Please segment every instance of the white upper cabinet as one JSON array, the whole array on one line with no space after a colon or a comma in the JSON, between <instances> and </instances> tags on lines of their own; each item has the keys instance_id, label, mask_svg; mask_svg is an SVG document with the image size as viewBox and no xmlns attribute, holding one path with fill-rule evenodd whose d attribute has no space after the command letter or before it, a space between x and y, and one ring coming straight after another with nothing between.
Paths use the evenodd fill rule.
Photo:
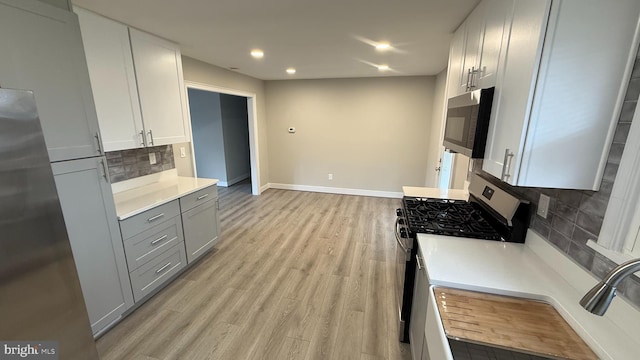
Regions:
<instances>
[{"instance_id":1,"label":"white upper cabinet","mask_svg":"<svg viewBox=\"0 0 640 360\"><path fill-rule=\"evenodd\" d=\"M136 80L127 26L95 14L80 8L73 8L79 18L95 103L99 121L103 143L105 151L112 151L144 147L144 131L140 109Z\"/></svg>"},{"instance_id":2,"label":"white upper cabinet","mask_svg":"<svg viewBox=\"0 0 640 360\"><path fill-rule=\"evenodd\" d=\"M479 53L479 58L477 62L477 73L475 73L474 84L477 88L488 88L496 85L497 74L504 44L506 49L506 44L508 40L509 28L515 0L484 0L482 9L484 17L482 33L482 41Z\"/></svg>"},{"instance_id":3,"label":"white upper cabinet","mask_svg":"<svg viewBox=\"0 0 640 360\"><path fill-rule=\"evenodd\" d=\"M508 40L509 30L513 8L514 0L483 0L478 5L454 34L450 50L449 77L448 82L449 86L448 97L453 97L472 90L495 86L500 60L504 56L503 48Z\"/></svg>"},{"instance_id":4,"label":"white upper cabinet","mask_svg":"<svg viewBox=\"0 0 640 360\"><path fill-rule=\"evenodd\" d=\"M80 8L74 8L79 17L92 86L103 140L106 151L114 151L149 146L164 145L189 141L185 94L180 51L178 45L152 35L130 28L125 25Z\"/></svg>"},{"instance_id":5,"label":"white upper cabinet","mask_svg":"<svg viewBox=\"0 0 640 360\"><path fill-rule=\"evenodd\" d=\"M468 17L465 21L465 32L464 53L462 63L462 74L458 93L461 94L474 89L474 78L477 74L479 66L480 53L482 44L484 21L484 10L487 2L481 2Z\"/></svg>"},{"instance_id":6,"label":"white upper cabinet","mask_svg":"<svg viewBox=\"0 0 640 360\"><path fill-rule=\"evenodd\" d=\"M184 119L186 118L186 98L182 70L181 55L179 47L175 44L157 37L134 29L130 29L130 36L143 119L145 126L148 145L153 146L179 143L188 141L187 130Z\"/></svg>"},{"instance_id":7,"label":"white upper cabinet","mask_svg":"<svg viewBox=\"0 0 640 360\"><path fill-rule=\"evenodd\" d=\"M569 0L537 1L515 0L511 30L503 63L499 64L483 170L512 185L559 188L598 190L602 176L621 103L627 86L629 70L635 53L634 36L640 12L640 3L636 0L620 0L613 6L607 2L596 0Z\"/></svg>"},{"instance_id":8,"label":"white upper cabinet","mask_svg":"<svg viewBox=\"0 0 640 360\"><path fill-rule=\"evenodd\" d=\"M99 142L99 130L77 18L75 14L37 1L0 0L0 65L0 87L7 88L33 90L51 162L101 155L102 151Z\"/></svg>"},{"instance_id":9,"label":"white upper cabinet","mask_svg":"<svg viewBox=\"0 0 640 360\"><path fill-rule=\"evenodd\" d=\"M466 89L466 84L463 79L463 65L465 32L466 28L464 22L455 32L451 43L448 68L448 78L447 82L448 86L447 95L447 99L458 95L461 93L461 84L465 84Z\"/></svg>"}]
</instances>

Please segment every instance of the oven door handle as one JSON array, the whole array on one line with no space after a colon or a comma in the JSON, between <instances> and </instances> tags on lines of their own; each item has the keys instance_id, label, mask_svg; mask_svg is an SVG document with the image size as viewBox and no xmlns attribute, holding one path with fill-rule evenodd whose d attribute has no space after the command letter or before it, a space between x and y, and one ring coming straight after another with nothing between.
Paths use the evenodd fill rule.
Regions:
<instances>
[{"instance_id":1,"label":"oven door handle","mask_svg":"<svg viewBox=\"0 0 640 360\"><path fill-rule=\"evenodd\" d=\"M400 219L399 216L396 220L395 224L395 228L394 232L396 240L398 244L404 251L404 252L408 254L409 253L409 249L403 243L399 234L399 223Z\"/></svg>"}]
</instances>

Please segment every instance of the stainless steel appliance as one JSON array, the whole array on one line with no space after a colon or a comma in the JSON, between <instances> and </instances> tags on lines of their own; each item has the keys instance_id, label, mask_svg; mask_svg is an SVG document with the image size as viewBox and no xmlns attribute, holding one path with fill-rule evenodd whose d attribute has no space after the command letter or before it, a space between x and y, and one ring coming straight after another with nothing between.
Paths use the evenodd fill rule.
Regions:
<instances>
[{"instance_id":1,"label":"stainless steel appliance","mask_svg":"<svg viewBox=\"0 0 640 360\"><path fill-rule=\"evenodd\" d=\"M58 197L33 94L29 91L0 89L0 320L0 341L54 341L58 343L58 354L60 359L97 359L98 357Z\"/></svg>"},{"instance_id":2,"label":"stainless steel appliance","mask_svg":"<svg viewBox=\"0 0 640 360\"><path fill-rule=\"evenodd\" d=\"M431 198L403 197L402 208L396 210L397 216L395 233L397 242L396 263L396 294L398 302L400 341L409 342L409 325L413 297L417 251L417 233L473 238L473 239L523 243L528 229L530 216L530 207L529 203L497 187L475 173L469 184L469 201Z\"/></svg>"},{"instance_id":3,"label":"stainless steel appliance","mask_svg":"<svg viewBox=\"0 0 640 360\"><path fill-rule=\"evenodd\" d=\"M471 158L483 158L486 144L494 92L494 87L490 88L476 90L448 99L443 145L449 150L454 152L463 154Z\"/></svg>"}]
</instances>

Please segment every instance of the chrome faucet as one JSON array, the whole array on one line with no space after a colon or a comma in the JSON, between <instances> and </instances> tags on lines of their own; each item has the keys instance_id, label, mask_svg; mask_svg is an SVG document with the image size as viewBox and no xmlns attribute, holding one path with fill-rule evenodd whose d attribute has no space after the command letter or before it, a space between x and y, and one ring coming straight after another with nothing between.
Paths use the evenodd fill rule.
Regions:
<instances>
[{"instance_id":1,"label":"chrome faucet","mask_svg":"<svg viewBox=\"0 0 640 360\"><path fill-rule=\"evenodd\" d=\"M640 271L640 259L634 259L621 264L609 272L604 278L604 279L591 289L580 301L580 305L591 313L601 316L605 313L616 294L616 288L622 280L636 272Z\"/></svg>"}]
</instances>

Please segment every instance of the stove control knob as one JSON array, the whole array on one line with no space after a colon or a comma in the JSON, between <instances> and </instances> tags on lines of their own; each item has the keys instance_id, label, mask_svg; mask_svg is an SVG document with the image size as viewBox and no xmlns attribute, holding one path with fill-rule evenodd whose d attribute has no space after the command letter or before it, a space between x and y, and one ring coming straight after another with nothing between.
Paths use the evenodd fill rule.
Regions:
<instances>
[{"instance_id":1,"label":"stove control knob","mask_svg":"<svg viewBox=\"0 0 640 360\"><path fill-rule=\"evenodd\" d=\"M399 224L401 225L405 225L405 220L404 218L400 218L398 221Z\"/></svg>"},{"instance_id":2,"label":"stove control knob","mask_svg":"<svg viewBox=\"0 0 640 360\"><path fill-rule=\"evenodd\" d=\"M407 238L408 236L406 229L402 228L401 228L399 232L400 232L400 237L403 238Z\"/></svg>"},{"instance_id":3,"label":"stove control knob","mask_svg":"<svg viewBox=\"0 0 640 360\"><path fill-rule=\"evenodd\" d=\"M396 209L396 215L399 216L403 216L403 212L401 208L397 208L399 209Z\"/></svg>"}]
</instances>

